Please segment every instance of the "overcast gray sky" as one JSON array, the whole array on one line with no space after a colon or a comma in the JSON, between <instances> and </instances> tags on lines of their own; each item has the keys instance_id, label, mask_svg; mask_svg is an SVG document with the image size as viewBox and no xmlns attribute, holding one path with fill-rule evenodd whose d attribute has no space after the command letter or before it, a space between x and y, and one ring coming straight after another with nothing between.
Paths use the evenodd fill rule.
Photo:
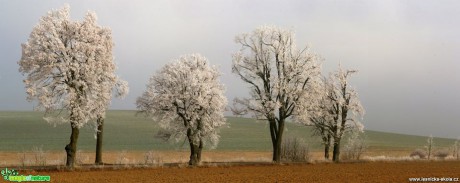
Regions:
<instances>
[{"instance_id":1,"label":"overcast gray sky","mask_svg":"<svg viewBox=\"0 0 460 183\"><path fill-rule=\"evenodd\" d=\"M172 59L184 54L199 52L207 57L212 64L218 65L224 74L221 79L227 88L227 96L230 102L234 97L247 95L247 87L231 71L231 54L240 48L233 41L237 34L251 31L262 24L275 25L296 30L297 44L303 46L308 45L325 59L322 70L326 73L336 68L340 61L345 68L354 68L360 71L351 82L357 90L367 113L364 119L364 124L367 129L392 132L457 138L460 134L460 12L460 1L452 0L420 0L414 1L394 0L364 0L348 1L326 0L310 1L235 0L231 1L203 0L186 1L172 0L148 1L97 1L89 0L67 1L52 1L0 0L0 110L33 110L33 104L27 102L23 82L23 77L18 71L17 61L22 57L20 44L26 41L33 27L47 11L63 7L67 2L71 7L71 18L80 21L87 10L94 10L99 15L98 23L112 28L115 44L114 55L119 68L116 73L129 82L130 94L123 100L114 99L111 109L135 109L134 100L142 93L150 75Z\"/></svg>"}]
</instances>

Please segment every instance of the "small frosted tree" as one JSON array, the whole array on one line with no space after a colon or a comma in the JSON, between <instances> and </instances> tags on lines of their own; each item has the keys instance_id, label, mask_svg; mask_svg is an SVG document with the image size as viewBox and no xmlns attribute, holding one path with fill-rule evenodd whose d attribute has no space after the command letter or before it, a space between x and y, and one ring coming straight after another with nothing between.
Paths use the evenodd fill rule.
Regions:
<instances>
[{"instance_id":1,"label":"small frosted tree","mask_svg":"<svg viewBox=\"0 0 460 183\"><path fill-rule=\"evenodd\" d=\"M173 62L166 65L158 72L151 77L146 90L136 101L137 107L140 112L152 116L154 121L158 123L161 128L162 138L171 139L178 141L184 137L188 140L190 147L190 158L189 165L197 165L201 160L201 153L204 145L216 146L220 137L218 134L220 127L226 125L226 121L224 117L224 113L227 103L224 93L224 87L220 82L218 78L220 74L216 67L211 66L206 58L198 54L192 54L183 56Z\"/></svg>"},{"instance_id":2,"label":"small frosted tree","mask_svg":"<svg viewBox=\"0 0 460 183\"><path fill-rule=\"evenodd\" d=\"M330 76L330 92L328 93L328 97L332 103L331 114L333 114L333 119L332 132L334 141L333 156L333 161L338 162L340 157L340 146L341 140L343 136L346 132L350 130L354 130L363 131L364 127L358 118L362 118L364 115L364 110L359 99L356 91L349 85L348 80L353 74L358 72L355 70L344 70L339 64L339 69Z\"/></svg>"},{"instance_id":3,"label":"small frosted tree","mask_svg":"<svg viewBox=\"0 0 460 183\"><path fill-rule=\"evenodd\" d=\"M343 136L346 132L350 130L354 130L363 131L364 127L358 119L364 115L364 109L361 104L356 91L351 87L349 86L348 81L351 75L357 72L356 70L343 70L339 64L339 69L330 76L330 81L329 88L328 97L332 103L331 110L330 114L333 114L333 119L332 132L334 140L333 157L333 161L338 162L340 155L340 143Z\"/></svg>"},{"instance_id":4,"label":"small frosted tree","mask_svg":"<svg viewBox=\"0 0 460 183\"><path fill-rule=\"evenodd\" d=\"M19 71L26 76L25 83L29 101L37 100L38 104L35 110L45 110L45 115L44 119L50 123L70 123L71 129L70 143L65 148L67 155L66 166L74 167L79 129L89 121L103 117L107 106L110 101L112 89L117 88L117 95L121 95L127 92L127 83L119 79L114 73L115 67L112 56L112 39L110 29L97 25L95 12L88 12L83 21L70 21L70 7L66 6L61 9L48 12L33 29L27 42L22 45L22 56L19 62Z\"/></svg>"},{"instance_id":5,"label":"small frosted tree","mask_svg":"<svg viewBox=\"0 0 460 183\"><path fill-rule=\"evenodd\" d=\"M236 102L252 113L256 118L268 121L273 151L273 162L280 162L281 145L285 126L286 119L292 116L304 113L305 111L298 110L299 99L308 94L310 88L316 87L316 80L320 73L320 66L318 62L318 57L314 54L306 47L302 49L298 49L295 44L295 37L293 31L287 30L272 26L263 26L256 29L251 33L236 36L235 41L242 46L240 51L233 55L232 71L241 78L244 82L250 86L250 98L237 99Z\"/></svg>"},{"instance_id":6,"label":"small frosted tree","mask_svg":"<svg viewBox=\"0 0 460 183\"><path fill-rule=\"evenodd\" d=\"M323 79L320 89L308 96L302 99L300 103L304 107L300 107L302 111L309 111L297 116L297 121L305 124L314 126L315 130L321 132L320 135L329 135L332 137L333 145L333 161L338 162L340 158L340 144L344 134L351 130L363 131L363 125L359 120L364 114L364 110L361 104L356 91L348 85L348 80L351 75L357 72L356 70L344 70L339 64L339 69L331 74L328 79Z\"/></svg>"}]
</instances>

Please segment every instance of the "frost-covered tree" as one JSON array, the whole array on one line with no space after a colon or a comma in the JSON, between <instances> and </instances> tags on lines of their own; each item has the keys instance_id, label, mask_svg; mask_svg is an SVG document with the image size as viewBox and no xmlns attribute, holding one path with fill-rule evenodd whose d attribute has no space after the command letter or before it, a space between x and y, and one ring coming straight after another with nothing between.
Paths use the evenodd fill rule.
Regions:
<instances>
[{"instance_id":1,"label":"frost-covered tree","mask_svg":"<svg viewBox=\"0 0 460 183\"><path fill-rule=\"evenodd\" d=\"M248 112L248 110L247 109L242 107L238 105L237 100L234 100L233 104L234 105L229 107L229 108L233 115L235 115L237 117L241 117L247 114Z\"/></svg>"},{"instance_id":2,"label":"frost-covered tree","mask_svg":"<svg viewBox=\"0 0 460 183\"><path fill-rule=\"evenodd\" d=\"M34 27L27 42L22 45L22 56L19 62L19 71L27 77L24 81L29 101L37 100L36 110L45 110L45 115L44 119L50 123L70 123L71 127L70 143L65 148L67 155L66 166L74 167L79 129L89 121L104 117L107 106L110 101L113 89L117 90L117 96L127 93L127 83L119 79L114 73L116 67L113 61L112 52L113 43L110 29L97 25L95 12L88 12L83 21L70 21L70 7L66 6L61 9L51 11L40 19L39 23Z\"/></svg>"},{"instance_id":3,"label":"frost-covered tree","mask_svg":"<svg viewBox=\"0 0 460 183\"><path fill-rule=\"evenodd\" d=\"M280 162L280 151L285 124L286 119L304 112L298 109L299 99L308 94L310 89L316 87L318 77L320 73L320 66L318 62L318 56L314 54L306 47L302 49L298 49L295 43L295 37L293 31L271 26L261 26L251 33L247 33L236 36L235 41L242 46L240 51L236 52L233 56L233 60L232 71L250 86L250 97L235 100L241 105L254 114L256 118L268 121L273 149L273 162Z\"/></svg>"},{"instance_id":4,"label":"frost-covered tree","mask_svg":"<svg viewBox=\"0 0 460 183\"><path fill-rule=\"evenodd\" d=\"M332 135L334 140L333 155L333 161L338 162L340 155L340 146L341 140L343 136L346 132L350 130L354 130L363 131L364 127L360 120L364 115L364 110L358 97L356 90L349 85L348 80L353 74L358 72L355 70L344 70L339 64L339 69L330 76L330 81L329 85L330 91L327 96L330 100L332 105L330 109L333 116Z\"/></svg>"},{"instance_id":5,"label":"frost-covered tree","mask_svg":"<svg viewBox=\"0 0 460 183\"><path fill-rule=\"evenodd\" d=\"M340 155L340 145L343 135L347 132L351 130L363 131L364 128L359 119L363 117L364 113L364 110L361 104L356 91L349 85L348 81L352 74L356 73L356 70L344 70L339 64L339 69L336 71L330 74L329 78L323 80L321 87L314 94L301 99L302 111L308 111L296 117L297 121L308 125L312 125L322 136L324 141L324 135L332 137L333 145L333 161L338 162Z\"/></svg>"},{"instance_id":6,"label":"frost-covered tree","mask_svg":"<svg viewBox=\"0 0 460 183\"><path fill-rule=\"evenodd\" d=\"M300 102L302 103L300 108L305 111L304 115L300 115L296 116L295 121L303 124L307 126L312 126L313 133L312 135L320 137L324 146L324 158L329 159L330 155L329 155L331 144L333 143L332 132L331 128L334 121L330 109L331 105L331 101L327 97L328 89L327 78L322 78L322 79L317 90L314 90L315 92L301 99Z\"/></svg>"},{"instance_id":7,"label":"frost-covered tree","mask_svg":"<svg viewBox=\"0 0 460 183\"><path fill-rule=\"evenodd\" d=\"M154 121L158 123L161 129L161 136L166 139L171 139L177 141L185 137L188 141L190 146L190 165L197 165L201 160L201 154L202 150L205 145L216 146L220 137L218 133L220 128L226 124L224 113L227 104L227 100L224 94L224 87L220 82L218 78L220 74L216 67L210 65L205 57L197 54L183 56L173 62L166 65L158 72L151 77L146 90L136 101L137 107L140 112L152 116Z\"/></svg>"}]
</instances>

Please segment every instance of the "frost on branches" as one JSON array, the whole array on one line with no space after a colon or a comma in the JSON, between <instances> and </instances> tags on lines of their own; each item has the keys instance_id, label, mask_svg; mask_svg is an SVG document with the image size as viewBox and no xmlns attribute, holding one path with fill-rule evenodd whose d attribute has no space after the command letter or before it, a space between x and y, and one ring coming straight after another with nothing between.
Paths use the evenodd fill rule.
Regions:
<instances>
[{"instance_id":1,"label":"frost on branches","mask_svg":"<svg viewBox=\"0 0 460 183\"><path fill-rule=\"evenodd\" d=\"M153 121L158 122L162 130L161 135L166 139L172 139L178 141L184 137L188 139L191 148L190 165L195 165L199 163L201 158L201 151L204 145L209 142L213 148L217 144L220 136L218 134L220 126L221 127L227 124L223 114L227 105L227 101L224 95L224 86L220 83L218 78L220 74L216 67L210 66L206 58L198 54L192 54L183 56L173 62L166 65L158 72L151 77L146 90L136 101L137 107L141 113L145 113L153 117Z\"/></svg>"},{"instance_id":2,"label":"frost on branches","mask_svg":"<svg viewBox=\"0 0 460 183\"><path fill-rule=\"evenodd\" d=\"M314 127L316 134L319 134L322 138L325 145L325 157L328 158L328 151L330 143L332 142L334 146L333 153L333 161L339 161L340 151L340 142L344 134L349 131L357 131L362 132L364 128L363 124L360 121L364 114L364 110L361 104L356 91L349 85L348 81L351 76L358 72L355 70L344 70L339 64L339 69L336 71L330 74L329 78L323 78L320 89L316 94L306 98L302 98L301 107L303 111L309 111L301 115L297 116L296 122L297 121Z\"/></svg>"},{"instance_id":3,"label":"frost on branches","mask_svg":"<svg viewBox=\"0 0 460 183\"><path fill-rule=\"evenodd\" d=\"M37 110L45 110L45 120L52 123L63 122L70 122L72 129L71 146L74 146L71 153L75 154L76 142L78 135L78 129L89 121L105 115L106 109L110 102L112 95L112 90L115 89L116 96L124 96L128 91L127 82L119 79L114 73L116 66L113 61L112 52L113 45L111 32L109 28L98 26L96 20L96 13L88 12L83 21L70 21L70 7L66 6L61 9L48 12L33 29L27 42L22 45L22 57L18 63L20 66L19 71L27 77L24 81L29 101L38 100ZM69 157L67 165L73 166L73 162L69 162Z\"/></svg>"},{"instance_id":4,"label":"frost on branches","mask_svg":"<svg viewBox=\"0 0 460 183\"><path fill-rule=\"evenodd\" d=\"M292 31L270 26L262 26L248 34L242 34L236 37L235 41L242 46L240 51L233 55L233 64L232 71L236 74L246 83L250 86L250 98L237 99L236 102L251 112L259 119L268 119L273 148L273 161L280 162L280 150L284 128L285 119L289 117L299 115L305 112L298 109L300 99L311 93L318 85L318 77L320 74L320 65L318 62L319 58L307 48L298 49L295 44L295 37Z\"/></svg>"}]
</instances>

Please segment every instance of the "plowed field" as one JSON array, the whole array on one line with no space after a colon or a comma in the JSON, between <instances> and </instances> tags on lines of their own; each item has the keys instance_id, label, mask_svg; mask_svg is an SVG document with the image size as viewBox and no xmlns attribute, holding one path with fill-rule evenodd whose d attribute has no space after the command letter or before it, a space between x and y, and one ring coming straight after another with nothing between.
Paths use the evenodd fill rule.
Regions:
<instances>
[{"instance_id":1,"label":"plowed field","mask_svg":"<svg viewBox=\"0 0 460 183\"><path fill-rule=\"evenodd\" d=\"M51 182L58 182L62 183L67 182L354 182L409 182L409 178L425 177L426 178L460 178L460 162L456 161L411 161L409 162L376 162L342 163L337 164L329 163L306 164L270 165L240 165L211 167L211 166L191 168L185 167L141 168L137 169L111 170L95 170L57 171L33 172L26 172L32 174L51 175Z\"/></svg>"}]
</instances>

